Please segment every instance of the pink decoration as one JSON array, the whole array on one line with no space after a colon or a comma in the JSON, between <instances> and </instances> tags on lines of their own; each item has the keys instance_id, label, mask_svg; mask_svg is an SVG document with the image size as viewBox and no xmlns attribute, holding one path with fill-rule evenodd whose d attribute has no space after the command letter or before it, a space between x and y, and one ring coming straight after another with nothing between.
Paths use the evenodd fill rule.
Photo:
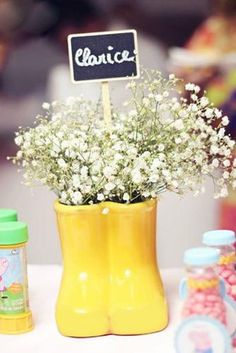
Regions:
<instances>
[{"instance_id":1,"label":"pink decoration","mask_svg":"<svg viewBox=\"0 0 236 353\"><path fill-rule=\"evenodd\" d=\"M7 259L5 258L0 258L0 291L4 291L5 289L4 281L3 280L2 276L6 271L8 267L9 264Z\"/></svg>"},{"instance_id":2,"label":"pink decoration","mask_svg":"<svg viewBox=\"0 0 236 353\"><path fill-rule=\"evenodd\" d=\"M202 331L193 331L189 333L189 338L193 341L195 346L195 350L199 352L199 351L204 353L210 350L212 345L211 340L209 336L208 332Z\"/></svg>"}]
</instances>

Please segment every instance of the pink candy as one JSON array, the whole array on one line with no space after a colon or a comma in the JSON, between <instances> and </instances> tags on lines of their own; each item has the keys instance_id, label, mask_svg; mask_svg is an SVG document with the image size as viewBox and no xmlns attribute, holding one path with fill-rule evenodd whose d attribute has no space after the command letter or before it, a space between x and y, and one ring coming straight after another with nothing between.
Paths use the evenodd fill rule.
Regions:
<instances>
[{"instance_id":1,"label":"pink candy","mask_svg":"<svg viewBox=\"0 0 236 353\"><path fill-rule=\"evenodd\" d=\"M222 323L226 325L226 310L224 302L220 295L218 286L214 286L212 287L203 289L197 288L198 289L192 288L189 289L189 294L184 306L183 311L183 317L188 317L194 315L206 315L213 318L218 320ZM197 280L206 280L206 276L202 278Z\"/></svg>"},{"instance_id":2,"label":"pink candy","mask_svg":"<svg viewBox=\"0 0 236 353\"><path fill-rule=\"evenodd\" d=\"M224 279L226 287L227 294L235 301L236 301L236 272L234 266L234 264L231 264L227 265L218 265L218 272L221 278Z\"/></svg>"}]
</instances>

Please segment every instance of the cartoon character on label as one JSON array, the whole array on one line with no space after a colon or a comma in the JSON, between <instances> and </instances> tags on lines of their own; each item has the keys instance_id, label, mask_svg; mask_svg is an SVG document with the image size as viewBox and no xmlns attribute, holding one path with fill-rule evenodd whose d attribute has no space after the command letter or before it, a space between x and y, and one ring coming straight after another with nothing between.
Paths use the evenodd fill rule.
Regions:
<instances>
[{"instance_id":1,"label":"cartoon character on label","mask_svg":"<svg viewBox=\"0 0 236 353\"><path fill-rule=\"evenodd\" d=\"M5 284L4 286L3 274L7 271L9 264L8 260L5 258L0 258L0 294L3 299L3 293L6 289Z\"/></svg>"},{"instance_id":2,"label":"cartoon character on label","mask_svg":"<svg viewBox=\"0 0 236 353\"><path fill-rule=\"evenodd\" d=\"M209 336L208 332L204 331L193 331L189 333L189 337L192 342L194 343L195 347L194 352L192 353L214 353L212 347L211 340Z\"/></svg>"}]
</instances>

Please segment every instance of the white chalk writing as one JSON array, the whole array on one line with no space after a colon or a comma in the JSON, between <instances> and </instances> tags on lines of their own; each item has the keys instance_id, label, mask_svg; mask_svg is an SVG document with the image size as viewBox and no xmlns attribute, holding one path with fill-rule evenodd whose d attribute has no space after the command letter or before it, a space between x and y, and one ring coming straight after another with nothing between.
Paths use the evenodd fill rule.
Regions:
<instances>
[{"instance_id":1,"label":"white chalk writing","mask_svg":"<svg viewBox=\"0 0 236 353\"><path fill-rule=\"evenodd\" d=\"M109 52L98 55L92 54L91 50L87 47L83 48L85 49L80 48L76 51L75 56L75 61L77 65L83 67L99 65L104 64L110 64L112 65L116 63L119 64L126 62L135 61L135 56L130 56L130 52L127 50L112 52L115 49L111 46L108 46L107 48Z\"/></svg>"}]
</instances>

